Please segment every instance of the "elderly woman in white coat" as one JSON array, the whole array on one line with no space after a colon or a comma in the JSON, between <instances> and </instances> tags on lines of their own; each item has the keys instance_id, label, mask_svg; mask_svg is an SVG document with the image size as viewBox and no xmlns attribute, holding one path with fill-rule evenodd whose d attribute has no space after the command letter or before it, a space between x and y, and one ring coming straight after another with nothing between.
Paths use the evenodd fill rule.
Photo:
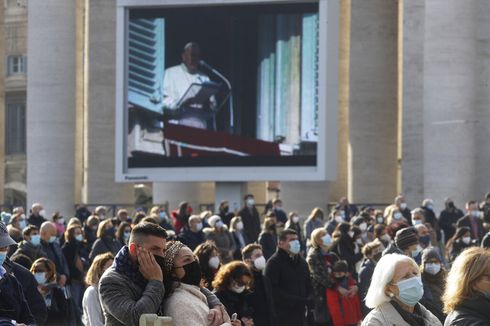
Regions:
<instances>
[{"instance_id":1,"label":"elderly woman in white coat","mask_svg":"<svg viewBox=\"0 0 490 326\"><path fill-rule=\"evenodd\" d=\"M421 279L419 268L413 259L404 255L396 254L387 254L380 259L375 268L370 286L365 300L366 306L373 309L365 318L362 323L362 326L380 325L386 325L409 326L413 325L430 326L442 326L440 321L418 301L422 298L423 292L423 285Z\"/></svg>"}]
</instances>

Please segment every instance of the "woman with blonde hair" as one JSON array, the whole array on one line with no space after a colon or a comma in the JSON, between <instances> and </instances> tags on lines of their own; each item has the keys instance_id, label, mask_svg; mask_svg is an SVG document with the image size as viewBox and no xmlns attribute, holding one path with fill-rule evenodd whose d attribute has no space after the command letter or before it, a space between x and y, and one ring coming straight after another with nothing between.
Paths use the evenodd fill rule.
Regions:
<instances>
[{"instance_id":1,"label":"woman with blonde hair","mask_svg":"<svg viewBox=\"0 0 490 326\"><path fill-rule=\"evenodd\" d=\"M104 325L104 319L98 293L98 285L100 278L106 269L107 269L113 264L114 256L110 252L96 256L92 264L87 273L85 281L89 286L85 291L82 302L83 312L82 319L85 326L100 326Z\"/></svg>"},{"instance_id":2,"label":"woman with blonde hair","mask_svg":"<svg viewBox=\"0 0 490 326\"><path fill-rule=\"evenodd\" d=\"M421 279L419 268L413 259L405 255L397 254L385 254L378 262L374 270L370 286L365 299L366 307L374 309L363 319L362 326L368 326L377 325L381 326L388 325L407 326L411 325L442 326L441 322L428 310L419 302L423 295L423 285Z\"/></svg>"},{"instance_id":3,"label":"woman with blonde hair","mask_svg":"<svg viewBox=\"0 0 490 326\"><path fill-rule=\"evenodd\" d=\"M448 275L446 284L446 288L442 298L444 305L444 312L448 314L444 326L474 325L490 325L490 250L478 247L472 247L464 251L456 258Z\"/></svg>"},{"instance_id":4,"label":"woman with blonde hair","mask_svg":"<svg viewBox=\"0 0 490 326\"><path fill-rule=\"evenodd\" d=\"M99 255L107 252L111 252L114 256L121 249L121 245L116 238L116 230L111 220L108 219L101 222L98 227L97 234L97 239L94 243L91 251L89 257L90 261L93 261L94 258Z\"/></svg>"}]
</instances>

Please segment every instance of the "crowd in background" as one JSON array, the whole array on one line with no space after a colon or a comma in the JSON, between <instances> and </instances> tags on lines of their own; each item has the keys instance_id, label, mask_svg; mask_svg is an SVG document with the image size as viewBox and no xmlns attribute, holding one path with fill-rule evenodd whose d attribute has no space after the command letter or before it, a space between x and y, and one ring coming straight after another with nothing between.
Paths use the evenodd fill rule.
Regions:
<instances>
[{"instance_id":1,"label":"crowd in background","mask_svg":"<svg viewBox=\"0 0 490 326\"><path fill-rule=\"evenodd\" d=\"M269 202L263 212L258 211L253 194L244 197L244 206L238 212L230 212L228 202L223 201L216 212L206 211L196 213L186 201L168 213L164 207L156 206L149 211L119 209L113 217L101 206L92 211L80 205L73 218L66 219L58 212L48 216L41 203L33 204L27 215L22 206L1 214L0 235L0 319L28 325L136 325L142 311L172 316L176 325L265 325L385 325L387 315L395 325L462 325L470 316L476 320L473 325L490 325L490 194L481 202L469 200L461 210L451 199L446 199L444 208L438 211L431 199L426 199L416 208L408 208L404 196L398 195L392 204L380 210L369 206L358 207L342 197L327 215L322 208L313 208L308 217L294 212L285 212L280 198ZM448 283L450 279L466 288L454 290ZM124 286L133 305L117 289ZM153 235L155 248L145 246Z\"/></svg>"}]
</instances>

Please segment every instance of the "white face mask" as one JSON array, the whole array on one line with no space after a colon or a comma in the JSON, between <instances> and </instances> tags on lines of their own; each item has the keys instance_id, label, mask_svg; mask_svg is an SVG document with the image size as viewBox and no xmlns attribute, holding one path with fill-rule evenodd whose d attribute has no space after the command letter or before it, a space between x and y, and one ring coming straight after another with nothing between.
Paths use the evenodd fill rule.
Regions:
<instances>
[{"instance_id":1,"label":"white face mask","mask_svg":"<svg viewBox=\"0 0 490 326\"><path fill-rule=\"evenodd\" d=\"M354 236L354 232L352 231L348 231L348 234L350 238L353 238Z\"/></svg>"},{"instance_id":2,"label":"white face mask","mask_svg":"<svg viewBox=\"0 0 490 326\"><path fill-rule=\"evenodd\" d=\"M366 231L367 229L367 224L364 222L360 224L359 227L362 232Z\"/></svg>"},{"instance_id":3,"label":"white face mask","mask_svg":"<svg viewBox=\"0 0 490 326\"><path fill-rule=\"evenodd\" d=\"M231 290L236 293L241 293L245 290L245 286L235 286L235 285L231 287Z\"/></svg>"},{"instance_id":4,"label":"white face mask","mask_svg":"<svg viewBox=\"0 0 490 326\"><path fill-rule=\"evenodd\" d=\"M466 244L469 244L471 241L471 237L462 237L462 241Z\"/></svg>"},{"instance_id":5,"label":"white face mask","mask_svg":"<svg viewBox=\"0 0 490 326\"><path fill-rule=\"evenodd\" d=\"M400 204L400 208L403 210L405 210L407 208L407 204L404 202Z\"/></svg>"},{"instance_id":6,"label":"white face mask","mask_svg":"<svg viewBox=\"0 0 490 326\"><path fill-rule=\"evenodd\" d=\"M39 215L42 217L45 217L46 213L47 212L43 209L39 211Z\"/></svg>"},{"instance_id":7,"label":"white face mask","mask_svg":"<svg viewBox=\"0 0 490 326\"><path fill-rule=\"evenodd\" d=\"M258 270L262 270L264 269L266 265L266 261L264 256L259 256L261 257L256 258L253 263L255 268Z\"/></svg>"},{"instance_id":8,"label":"white face mask","mask_svg":"<svg viewBox=\"0 0 490 326\"><path fill-rule=\"evenodd\" d=\"M223 227L223 222L222 221L218 221L217 223L216 221L215 228L219 229Z\"/></svg>"},{"instance_id":9,"label":"white face mask","mask_svg":"<svg viewBox=\"0 0 490 326\"><path fill-rule=\"evenodd\" d=\"M243 222L239 221L241 222L237 222L236 227L237 230L243 230L244 227Z\"/></svg>"},{"instance_id":10,"label":"white face mask","mask_svg":"<svg viewBox=\"0 0 490 326\"><path fill-rule=\"evenodd\" d=\"M65 220L64 222L64 218L59 218L57 221L58 224L64 224Z\"/></svg>"},{"instance_id":11,"label":"white face mask","mask_svg":"<svg viewBox=\"0 0 490 326\"><path fill-rule=\"evenodd\" d=\"M21 219L25 219L26 217L25 213L24 215L23 213L20 217Z\"/></svg>"},{"instance_id":12,"label":"white face mask","mask_svg":"<svg viewBox=\"0 0 490 326\"><path fill-rule=\"evenodd\" d=\"M218 256L213 256L215 257L210 258L208 264L212 269L216 269L218 268L220 264L220 260Z\"/></svg>"},{"instance_id":13,"label":"white face mask","mask_svg":"<svg viewBox=\"0 0 490 326\"><path fill-rule=\"evenodd\" d=\"M252 198L248 198L246 202L249 207L254 206L255 204L255 200Z\"/></svg>"},{"instance_id":14,"label":"white face mask","mask_svg":"<svg viewBox=\"0 0 490 326\"><path fill-rule=\"evenodd\" d=\"M292 219L293 223L298 223L299 221L299 217L297 216L293 216Z\"/></svg>"},{"instance_id":15,"label":"white face mask","mask_svg":"<svg viewBox=\"0 0 490 326\"><path fill-rule=\"evenodd\" d=\"M199 231L203 228L203 223L201 222L199 223L197 223L196 226L196 230Z\"/></svg>"}]
</instances>

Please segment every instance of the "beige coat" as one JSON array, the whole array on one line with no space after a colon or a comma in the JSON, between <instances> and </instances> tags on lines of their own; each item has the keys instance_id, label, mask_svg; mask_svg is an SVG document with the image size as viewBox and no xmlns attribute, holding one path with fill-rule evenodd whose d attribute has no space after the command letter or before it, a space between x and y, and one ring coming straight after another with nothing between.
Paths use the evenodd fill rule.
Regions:
<instances>
[{"instance_id":1,"label":"beige coat","mask_svg":"<svg viewBox=\"0 0 490 326\"><path fill-rule=\"evenodd\" d=\"M206 297L197 286L181 283L169 297L164 302L164 315L172 317L172 324L178 326L205 326L209 325L208 317L209 309ZM231 323L225 323L220 326L231 326Z\"/></svg>"},{"instance_id":2,"label":"beige coat","mask_svg":"<svg viewBox=\"0 0 490 326\"><path fill-rule=\"evenodd\" d=\"M407 323L403 319L393 306L388 302L386 302L373 310L365 317L361 325L362 326L378 326L376 325L385 326L411 326ZM442 326L441 322L429 311L422 305L419 303L421 312L425 320L425 326Z\"/></svg>"}]
</instances>

